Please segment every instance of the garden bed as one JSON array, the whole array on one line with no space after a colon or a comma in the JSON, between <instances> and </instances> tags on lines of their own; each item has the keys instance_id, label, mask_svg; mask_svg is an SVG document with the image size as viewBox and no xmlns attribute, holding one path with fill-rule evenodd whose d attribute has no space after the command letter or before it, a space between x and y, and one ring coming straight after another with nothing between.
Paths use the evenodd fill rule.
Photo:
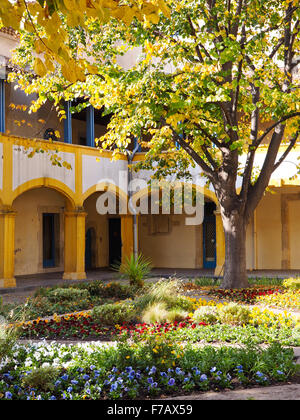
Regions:
<instances>
[{"instance_id":1,"label":"garden bed","mask_svg":"<svg viewBox=\"0 0 300 420\"><path fill-rule=\"evenodd\" d=\"M38 345L16 346L13 359L2 364L0 370L0 399L39 399L118 399L151 398L163 395L180 395L194 391L201 391L229 389L259 385L267 385L285 382L293 376L295 369L292 350L282 348L279 344L274 344L266 349L255 348L250 346L243 348L234 348L222 347L218 349L212 347L198 348L190 345L183 348L167 340L131 346L124 342L114 347L103 348L90 344L75 346L63 346L42 344ZM152 352L155 347L158 352Z\"/></svg>"},{"instance_id":2,"label":"garden bed","mask_svg":"<svg viewBox=\"0 0 300 420\"><path fill-rule=\"evenodd\" d=\"M14 323L12 331L17 331L20 344L0 344L0 399L130 399L180 395L196 391L204 392L210 390L235 389L252 386L285 383L292 378L296 371L292 347L300 346L300 335L299 320L287 314L250 306L248 300L250 294L243 291L228 295L229 300L237 300L243 304L221 302L221 299L198 299L184 296L187 288L175 279L159 282L138 290L119 284L86 284L79 287L57 288L39 291L33 299L46 299L51 306L59 304L61 308L68 308L80 299L101 303L88 310L66 315L57 313L45 319L38 318ZM37 340L52 340L52 344L46 343L21 342L28 339ZM215 287L205 286L205 291L211 290L211 298L218 292ZM254 297L275 296L275 293L262 294L256 293ZM269 289L262 285L256 291L264 292ZM71 345L58 344L62 340ZM279 285L272 285L274 291ZM36 313L31 310L26 315Z\"/></svg>"}]
</instances>

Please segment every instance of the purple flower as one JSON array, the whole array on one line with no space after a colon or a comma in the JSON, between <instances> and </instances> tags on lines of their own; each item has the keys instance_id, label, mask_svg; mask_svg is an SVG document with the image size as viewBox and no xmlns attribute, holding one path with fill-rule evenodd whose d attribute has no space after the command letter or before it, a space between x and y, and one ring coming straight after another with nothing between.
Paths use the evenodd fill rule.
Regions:
<instances>
[{"instance_id":1,"label":"purple flower","mask_svg":"<svg viewBox=\"0 0 300 420\"><path fill-rule=\"evenodd\" d=\"M171 386L173 386L175 383L175 379L174 378L170 378L169 382L168 380L168 385Z\"/></svg>"}]
</instances>

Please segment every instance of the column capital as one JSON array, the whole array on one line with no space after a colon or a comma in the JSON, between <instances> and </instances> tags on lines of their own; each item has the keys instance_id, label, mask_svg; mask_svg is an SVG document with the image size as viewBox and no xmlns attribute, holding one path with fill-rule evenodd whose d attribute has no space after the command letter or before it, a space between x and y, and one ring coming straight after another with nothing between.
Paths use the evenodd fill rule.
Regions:
<instances>
[{"instance_id":1,"label":"column capital","mask_svg":"<svg viewBox=\"0 0 300 420\"><path fill-rule=\"evenodd\" d=\"M70 217L85 217L87 216L87 212L83 209L75 209L73 210L66 210L64 213L65 216Z\"/></svg>"},{"instance_id":2,"label":"column capital","mask_svg":"<svg viewBox=\"0 0 300 420\"><path fill-rule=\"evenodd\" d=\"M4 207L0 208L0 216L3 216L14 217L18 214L17 213L11 206L2 206Z\"/></svg>"}]
</instances>

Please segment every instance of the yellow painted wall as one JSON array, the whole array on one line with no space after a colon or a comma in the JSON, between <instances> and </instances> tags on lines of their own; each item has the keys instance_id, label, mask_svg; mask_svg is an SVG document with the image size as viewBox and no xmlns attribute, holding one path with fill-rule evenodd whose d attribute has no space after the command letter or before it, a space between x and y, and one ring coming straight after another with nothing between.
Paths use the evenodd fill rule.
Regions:
<instances>
[{"instance_id":1,"label":"yellow painted wall","mask_svg":"<svg viewBox=\"0 0 300 420\"><path fill-rule=\"evenodd\" d=\"M139 218L139 252L151 259L154 266L160 268L200 268L202 265L202 226L189 226L185 225L185 215L169 215L170 230L169 234L163 233L151 234L149 231L150 220L151 216L142 214Z\"/></svg>"},{"instance_id":2,"label":"yellow painted wall","mask_svg":"<svg viewBox=\"0 0 300 420\"><path fill-rule=\"evenodd\" d=\"M280 193L276 194L266 193L258 206L257 211L257 269L281 269L281 200Z\"/></svg>"},{"instance_id":3,"label":"yellow painted wall","mask_svg":"<svg viewBox=\"0 0 300 420\"><path fill-rule=\"evenodd\" d=\"M63 249L64 235L64 221L63 217L65 202L64 197L56 191L45 188L40 188L35 190L31 190L23 194L16 199L12 207L17 211L15 231L15 275L21 275L54 271L63 271L64 267ZM54 268L43 269L42 242L42 212L59 213L60 221L60 235L59 265Z\"/></svg>"},{"instance_id":4,"label":"yellow painted wall","mask_svg":"<svg viewBox=\"0 0 300 420\"><path fill-rule=\"evenodd\" d=\"M289 208L290 230L290 257L291 269L300 269L300 200L294 201L289 202Z\"/></svg>"}]
</instances>

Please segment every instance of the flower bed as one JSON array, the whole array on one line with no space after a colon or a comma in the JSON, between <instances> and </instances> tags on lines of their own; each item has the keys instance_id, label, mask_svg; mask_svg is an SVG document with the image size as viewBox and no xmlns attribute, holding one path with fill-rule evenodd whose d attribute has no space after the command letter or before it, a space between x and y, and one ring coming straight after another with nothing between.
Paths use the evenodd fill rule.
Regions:
<instances>
[{"instance_id":1,"label":"flower bed","mask_svg":"<svg viewBox=\"0 0 300 420\"><path fill-rule=\"evenodd\" d=\"M95 320L90 312L82 312L77 314L64 316L55 316L50 320L37 320L18 324L22 338L29 338L36 339L87 340L116 341L122 336L129 338L135 337L139 340L147 340L150 336L170 338L175 341L204 342L238 342L245 343L250 340L255 343L271 343L276 341L289 346L296 346L300 345L299 327L294 328L296 321L282 314L275 314L270 311L253 309L247 325L230 325L219 323L212 325L206 322L197 322L190 317L181 322L169 322L148 324L144 323L125 323L121 325L104 326Z\"/></svg>"},{"instance_id":2,"label":"flower bed","mask_svg":"<svg viewBox=\"0 0 300 420\"><path fill-rule=\"evenodd\" d=\"M17 324L20 329L21 337L26 338L66 339L99 339L106 341L116 340L118 336L125 332L129 334L136 333L142 334L146 333L159 335L182 328L194 328L198 325L207 325L204 323L196 323L189 318L182 322L169 323L148 325L144 323L118 325L105 327L100 325L95 321L90 313L86 312L82 312L77 314L64 316L55 316L50 320L35 320Z\"/></svg>"},{"instance_id":3,"label":"flower bed","mask_svg":"<svg viewBox=\"0 0 300 420\"><path fill-rule=\"evenodd\" d=\"M281 293L277 293L266 295L257 296L256 302L267 306L283 308L300 310L300 290L288 290Z\"/></svg>"},{"instance_id":4,"label":"flower bed","mask_svg":"<svg viewBox=\"0 0 300 420\"><path fill-rule=\"evenodd\" d=\"M210 289L206 290L207 294L215 296L221 299L224 299L236 302L243 303L251 304L255 303L258 297L265 296L269 296L275 294L279 294L283 292L281 288L275 287L268 288L262 287L254 287L256 288L236 289Z\"/></svg>"},{"instance_id":5,"label":"flower bed","mask_svg":"<svg viewBox=\"0 0 300 420\"><path fill-rule=\"evenodd\" d=\"M164 364L162 358L153 352L153 347L146 344L130 346L126 343L121 343L116 347L101 348L91 344L83 346L61 346L53 344L49 345L44 344L27 346L19 345L15 347L13 360L2 361L0 368L0 399L26 400L89 399L125 399L144 398L161 395L173 395L196 391L216 390L255 385L265 385L287 381L295 371L293 360L293 351L275 344L267 349L253 348L217 348L208 347L201 349L191 346L181 349L175 344L163 340L156 345L164 347L170 356L168 364Z\"/></svg>"}]
</instances>

